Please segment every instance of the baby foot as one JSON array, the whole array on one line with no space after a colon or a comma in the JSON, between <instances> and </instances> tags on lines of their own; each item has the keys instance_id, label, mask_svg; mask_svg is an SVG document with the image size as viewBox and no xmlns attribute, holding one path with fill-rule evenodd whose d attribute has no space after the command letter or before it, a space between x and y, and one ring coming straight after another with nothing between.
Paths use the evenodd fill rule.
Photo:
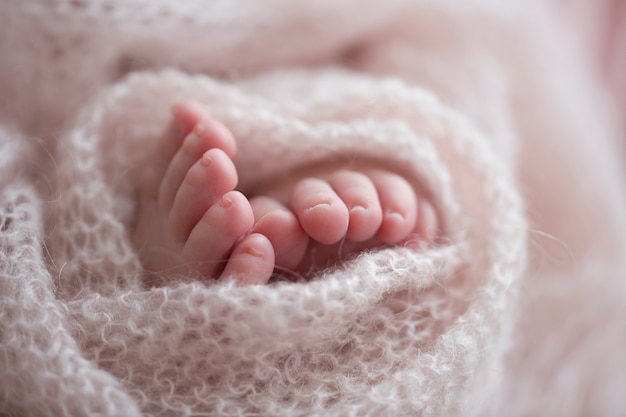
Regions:
<instances>
[{"instance_id":1,"label":"baby foot","mask_svg":"<svg viewBox=\"0 0 626 417\"><path fill-rule=\"evenodd\" d=\"M439 223L434 208L423 196L418 196L412 186L400 175L382 170L355 170L321 168L307 173L307 177L288 184L279 184L250 199L234 189L237 184L237 172L231 158L235 152L235 142L230 132L221 124L211 118L201 106L194 103L181 103L173 107L174 119L183 139L163 149L161 165L167 166L165 172L153 174L159 181L145 181L139 219L134 238L147 269L158 274L198 274L202 277L234 277L241 283L267 283L275 266L280 270L308 274L342 259L350 253L387 244L394 244L408 241L422 243L435 239Z\"/></svg>"},{"instance_id":2,"label":"baby foot","mask_svg":"<svg viewBox=\"0 0 626 417\"><path fill-rule=\"evenodd\" d=\"M181 133L182 141L174 135L170 140L177 140L176 145L171 147L165 146L159 156L167 167L164 173L155 174L160 180L146 180L143 187L137 226L134 235L134 240L146 269L156 275L197 274L203 277L234 277L241 283L264 283L268 281L274 268L274 249L266 236L256 233L248 234L254 223L254 214L247 198L239 192L234 190L237 184L237 173L231 158L235 152L236 146L231 134L223 125L211 118L203 108L193 103L180 103L172 108L176 126Z\"/></svg>"},{"instance_id":3,"label":"baby foot","mask_svg":"<svg viewBox=\"0 0 626 417\"><path fill-rule=\"evenodd\" d=\"M311 241L303 250L299 240L292 237L291 241L297 245L283 244L281 248L275 245L277 265L295 269L299 273L307 274L330 265L351 253L388 244L411 243L421 247L437 238L439 222L434 206L423 196L418 195L406 179L397 174L383 170L369 170L357 171L344 169L334 170L328 175L324 167L317 172L308 172L312 176L297 181L293 186L288 185L289 193L286 199L284 185L277 190L267 189L266 193L276 198L263 197L263 206L284 210L289 206L295 218ZM282 264L282 247L292 249L289 266ZM257 203L258 198L251 201L254 210ZM273 244L275 238L266 234ZM268 208L261 212L273 212ZM290 236L298 236L295 230Z\"/></svg>"}]
</instances>

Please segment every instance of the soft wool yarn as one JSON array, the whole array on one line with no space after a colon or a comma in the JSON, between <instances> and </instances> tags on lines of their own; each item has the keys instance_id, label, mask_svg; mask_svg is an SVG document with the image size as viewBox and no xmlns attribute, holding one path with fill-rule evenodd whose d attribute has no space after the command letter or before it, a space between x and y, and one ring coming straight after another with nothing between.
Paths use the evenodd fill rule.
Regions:
<instances>
[{"instance_id":1,"label":"soft wool yarn","mask_svg":"<svg viewBox=\"0 0 626 417\"><path fill-rule=\"evenodd\" d=\"M479 0L465 6L444 2L367 1L255 2L235 7L225 2L134 2L93 3L78 1L11 3L2 11L0 52L17 70L4 70L0 90L12 102L0 111L6 127L0 133L0 411L7 415L193 416L198 415L346 416L463 415L618 415L626 406L618 388L625 386L623 343L624 264L620 256L626 223L610 121L590 116L589 108L605 105L582 61L563 44L543 8L522 7L515 18L496 4ZM391 247L365 252L305 282L242 287L177 277L149 286L129 237L135 218L138 173L161 143L170 104L181 97L199 100L234 132L240 150L235 160L244 193L308 164L362 160L399 171L431 197L445 221L445 242L433 248ZM589 166L585 181L572 182L581 166ZM538 25L532 34L525 29L527 15ZM569 79L581 87L569 92ZM573 65L564 75L563 62Z\"/></svg>"}]
</instances>

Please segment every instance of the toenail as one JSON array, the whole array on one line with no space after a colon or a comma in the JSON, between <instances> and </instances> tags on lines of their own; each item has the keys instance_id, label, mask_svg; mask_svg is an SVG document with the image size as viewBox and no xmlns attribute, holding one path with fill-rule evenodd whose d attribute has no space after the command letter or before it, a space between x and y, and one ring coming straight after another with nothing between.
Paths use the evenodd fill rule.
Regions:
<instances>
[{"instance_id":1,"label":"toenail","mask_svg":"<svg viewBox=\"0 0 626 417\"><path fill-rule=\"evenodd\" d=\"M314 205L309 208L309 210L312 210L323 207L328 207L332 206L332 202L328 201L326 202L321 202Z\"/></svg>"},{"instance_id":2,"label":"toenail","mask_svg":"<svg viewBox=\"0 0 626 417\"><path fill-rule=\"evenodd\" d=\"M264 252L258 250L253 247L249 247L244 251L250 255L260 258L263 258L264 256Z\"/></svg>"},{"instance_id":3,"label":"toenail","mask_svg":"<svg viewBox=\"0 0 626 417\"><path fill-rule=\"evenodd\" d=\"M364 205L356 204L358 205L354 205L350 210L350 212L357 211L366 211L367 209L368 208Z\"/></svg>"},{"instance_id":4,"label":"toenail","mask_svg":"<svg viewBox=\"0 0 626 417\"><path fill-rule=\"evenodd\" d=\"M207 153L203 154L203 155L200 161L202 166L207 167L211 165L212 164L212 160L208 154L207 156L208 150Z\"/></svg>"},{"instance_id":5,"label":"toenail","mask_svg":"<svg viewBox=\"0 0 626 417\"><path fill-rule=\"evenodd\" d=\"M275 217L276 215L280 215L281 217L290 216L291 214L292 213L288 210L283 208L278 208L270 211L266 213L259 218L256 223L261 223L265 219L271 217Z\"/></svg>"},{"instance_id":6,"label":"toenail","mask_svg":"<svg viewBox=\"0 0 626 417\"><path fill-rule=\"evenodd\" d=\"M201 123L199 123L195 126L194 131L196 134L196 135L200 136L207 130L206 126Z\"/></svg>"},{"instance_id":7,"label":"toenail","mask_svg":"<svg viewBox=\"0 0 626 417\"><path fill-rule=\"evenodd\" d=\"M394 218L402 221L406 218L400 213L395 211L389 211L385 213L385 217L390 218Z\"/></svg>"},{"instance_id":8,"label":"toenail","mask_svg":"<svg viewBox=\"0 0 626 417\"><path fill-rule=\"evenodd\" d=\"M233 204L232 200L224 196L221 201L220 204L221 207L226 208L230 208Z\"/></svg>"}]
</instances>

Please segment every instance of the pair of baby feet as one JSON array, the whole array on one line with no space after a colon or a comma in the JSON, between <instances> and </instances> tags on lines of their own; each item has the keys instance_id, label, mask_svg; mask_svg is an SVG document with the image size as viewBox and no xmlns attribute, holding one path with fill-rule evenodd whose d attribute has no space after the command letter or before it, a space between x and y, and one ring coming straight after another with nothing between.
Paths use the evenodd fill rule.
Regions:
<instances>
[{"instance_id":1,"label":"pair of baby feet","mask_svg":"<svg viewBox=\"0 0 626 417\"><path fill-rule=\"evenodd\" d=\"M180 274L221 279L234 279L241 284L263 284L268 282L275 271L303 275L341 260L347 254L381 245L401 243L411 239L420 243L433 241L437 233L439 222L433 206L424 198L400 175L384 170L319 169L274 190L268 188L262 195L246 196L235 189L238 181L237 170L232 160L236 150L236 142L231 132L220 122L212 118L203 106L195 102L180 102L172 107L174 131L158 154L159 159L147 173L142 185L138 220L133 238L147 271L165 277Z\"/></svg>"}]
</instances>

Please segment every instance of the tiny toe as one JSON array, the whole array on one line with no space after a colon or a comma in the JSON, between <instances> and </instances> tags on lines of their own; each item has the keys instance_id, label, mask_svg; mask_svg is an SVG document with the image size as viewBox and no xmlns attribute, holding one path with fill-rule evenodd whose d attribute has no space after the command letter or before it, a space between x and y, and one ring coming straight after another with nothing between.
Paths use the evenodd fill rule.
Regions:
<instances>
[{"instance_id":1,"label":"tiny toe","mask_svg":"<svg viewBox=\"0 0 626 417\"><path fill-rule=\"evenodd\" d=\"M185 100L176 102L171 106L170 110L174 119L175 126L184 134L190 132L200 121L205 120L210 117L210 116L206 108L199 103L191 100Z\"/></svg>"},{"instance_id":2,"label":"tiny toe","mask_svg":"<svg viewBox=\"0 0 626 417\"><path fill-rule=\"evenodd\" d=\"M166 209L171 207L178 189L183 181L189 170L202 156L209 149L197 133L197 129L193 129L184 139L181 145L170 162L166 173L161 183L159 194L159 204Z\"/></svg>"},{"instance_id":3,"label":"tiny toe","mask_svg":"<svg viewBox=\"0 0 626 417\"><path fill-rule=\"evenodd\" d=\"M416 225L417 219L417 198L414 189L404 178L399 175L384 171L373 171L370 176L377 190L383 214L382 223L378 231L377 235L380 240L385 243L397 243L407 238L413 231Z\"/></svg>"},{"instance_id":4,"label":"tiny toe","mask_svg":"<svg viewBox=\"0 0 626 417\"><path fill-rule=\"evenodd\" d=\"M439 228L440 228L438 216L436 211L432 204L424 199L419 200L418 216L416 228L416 233L428 242L434 242L439 236L440 232Z\"/></svg>"},{"instance_id":5,"label":"tiny toe","mask_svg":"<svg viewBox=\"0 0 626 417\"><path fill-rule=\"evenodd\" d=\"M252 233L260 233L267 237L272 244L275 254L275 262L278 267L289 269L293 269L300 263L303 258L309 243L309 238L301 226L294 213L277 200L267 197L261 196L253 198L250 202L256 221L252 229Z\"/></svg>"},{"instance_id":6,"label":"tiny toe","mask_svg":"<svg viewBox=\"0 0 626 417\"><path fill-rule=\"evenodd\" d=\"M272 275L275 263L275 257L272 245L266 236L257 233L253 233L243 238L234 248L227 262L224 270L220 276L221 279L232 279L241 285L267 284Z\"/></svg>"},{"instance_id":7,"label":"tiny toe","mask_svg":"<svg viewBox=\"0 0 626 417\"><path fill-rule=\"evenodd\" d=\"M189 130L170 162L160 187L159 194L159 202L161 206L167 208L171 206L178 188L182 182L187 172L202 156L206 152L211 149L216 148L221 150L227 155L232 158L235 152L235 143L234 139L228 130L218 122L206 117L204 121L201 119L194 127Z\"/></svg>"},{"instance_id":8,"label":"tiny toe","mask_svg":"<svg viewBox=\"0 0 626 417\"><path fill-rule=\"evenodd\" d=\"M237 172L231 159L222 151L218 149L211 149L204 154L189 170L177 191L168 220L168 226L173 238L178 241L185 241L191 230L209 208L222 199L224 194L234 189L237 183Z\"/></svg>"},{"instance_id":9,"label":"tiny toe","mask_svg":"<svg viewBox=\"0 0 626 417\"><path fill-rule=\"evenodd\" d=\"M381 226L382 220L382 210L376 189L372 181L364 174L352 171L343 170L337 172L330 178L329 182L331 186L347 207L349 211L349 223L346 237L350 240L357 242L363 242L373 237Z\"/></svg>"},{"instance_id":10,"label":"tiny toe","mask_svg":"<svg viewBox=\"0 0 626 417\"><path fill-rule=\"evenodd\" d=\"M209 113L203 105L194 101L181 101L172 105L171 111L175 119L175 123L184 134L187 134L194 129L198 130L199 135L209 146L207 149L215 147L221 149L232 158L236 151L236 142L230 130L219 121L211 117Z\"/></svg>"},{"instance_id":11,"label":"tiny toe","mask_svg":"<svg viewBox=\"0 0 626 417\"><path fill-rule=\"evenodd\" d=\"M349 211L345 204L326 181L310 178L297 183L291 199L291 206L306 233L315 240L323 244L329 245L338 242L345 237L349 222Z\"/></svg>"},{"instance_id":12,"label":"tiny toe","mask_svg":"<svg viewBox=\"0 0 626 417\"><path fill-rule=\"evenodd\" d=\"M252 210L246 197L238 191L232 191L225 194L219 202L208 209L192 230L183 248L183 255L186 262L197 263L203 275L212 276L221 269L224 260L228 256L236 242L246 233L250 230L254 222Z\"/></svg>"}]
</instances>

